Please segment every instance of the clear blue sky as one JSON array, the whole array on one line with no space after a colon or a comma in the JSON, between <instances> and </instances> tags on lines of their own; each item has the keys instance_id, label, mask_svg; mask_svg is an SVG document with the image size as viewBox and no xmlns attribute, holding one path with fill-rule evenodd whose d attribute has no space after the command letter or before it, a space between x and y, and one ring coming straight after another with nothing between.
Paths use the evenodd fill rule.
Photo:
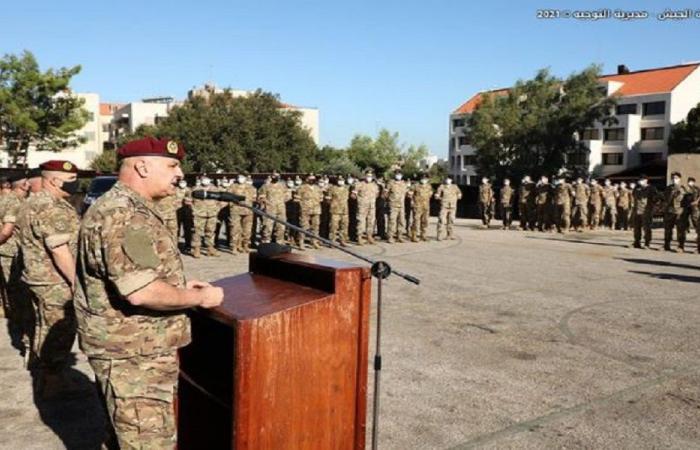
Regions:
<instances>
[{"instance_id":1,"label":"clear blue sky","mask_svg":"<svg viewBox=\"0 0 700 450\"><path fill-rule=\"evenodd\" d=\"M190 88L210 80L223 87L266 90L279 93L285 102L321 108L321 143L344 147L355 133L373 134L382 126L400 133L401 141L408 144L426 143L434 154L444 157L447 152L448 113L478 90L511 85L516 79L531 77L538 68L549 67L555 74L565 76L592 63L603 64L605 73L613 72L619 63L625 63L633 70L700 60L700 19L672 23L649 19L628 24L615 20L584 22L571 19L543 20L535 18L537 8L582 9L604 8L660 12L666 8L686 8L695 2L621 1L534 2L490 0L481 2L428 0L420 1L250 1L56 1L4 1L0 15L0 53L15 53L25 49L33 51L44 68L80 64L84 67L72 86L79 92L98 92L104 101L128 101L161 94L182 98Z\"/></svg>"}]
</instances>

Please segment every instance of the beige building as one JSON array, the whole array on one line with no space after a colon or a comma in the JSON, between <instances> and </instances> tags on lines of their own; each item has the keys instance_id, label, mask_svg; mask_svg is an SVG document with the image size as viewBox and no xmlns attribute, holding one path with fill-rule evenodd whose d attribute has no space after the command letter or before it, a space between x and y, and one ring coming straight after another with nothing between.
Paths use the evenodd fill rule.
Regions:
<instances>
[{"instance_id":1,"label":"beige building","mask_svg":"<svg viewBox=\"0 0 700 450\"><path fill-rule=\"evenodd\" d=\"M594 176L604 176L642 165L655 160L665 160L668 155L668 137L672 125L686 118L688 112L700 102L700 62L674 66L634 71L630 71L623 65L619 66L617 73L600 77L600 83L608 95L617 96L617 106L614 112L619 124L605 127L601 124L596 124L591 129L584 130L580 138L590 151L583 162ZM478 106L486 93L501 95L508 93L508 88L477 93L455 110L450 116L448 171L459 184L478 184L475 162L476 149L471 146L465 132L465 126L470 115Z\"/></svg>"}]
</instances>

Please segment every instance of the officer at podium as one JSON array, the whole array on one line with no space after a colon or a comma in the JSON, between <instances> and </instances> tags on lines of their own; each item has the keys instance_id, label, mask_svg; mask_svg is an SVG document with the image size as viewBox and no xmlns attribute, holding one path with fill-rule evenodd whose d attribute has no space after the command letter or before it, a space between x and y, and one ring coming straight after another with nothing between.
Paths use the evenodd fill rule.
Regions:
<instances>
[{"instance_id":1,"label":"officer at podium","mask_svg":"<svg viewBox=\"0 0 700 450\"><path fill-rule=\"evenodd\" d=\"M117 151L120 177L114 187L95 202L84 216L80 231L78 252L77 287L74 299L81 347L95 373L100 396L105 406L116 436L110 434L107 440L117 439L120 448L173 448L177 439L173 403L177 388L178 372L177 349L190 343L190 324L184 310L197 306L210 309L223 301L223 290L201 281L185 281L182 261L175 238L169 231L154 205L156 200L175 194L175 188L183 176L180 164L185 150L175 142L164 139L145 138L127 143Z\"/></svg>"}]
</instances>

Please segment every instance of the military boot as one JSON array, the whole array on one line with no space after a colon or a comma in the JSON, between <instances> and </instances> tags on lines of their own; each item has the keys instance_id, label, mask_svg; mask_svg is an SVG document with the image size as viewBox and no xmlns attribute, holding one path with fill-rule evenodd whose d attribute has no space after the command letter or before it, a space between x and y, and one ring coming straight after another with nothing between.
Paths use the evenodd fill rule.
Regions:
<instances>
[{"instance_id":1,"label":"military boot","mask_svg":"<svg viewBox=\"0 0 700 450\"><path fill-rule=\"evenodd\" d=\"M192 253L192 257L195 258L199 258L201 257L200 248L196 247L198 248L193 248Z\"/></svg>"},{"instance_id":2,"label":"military boot","mask_svg":"<svg viewBox=\"0 0 700 450\"><path fill-rule=\"evenodd\" d=\"M213 247L208 247L207 251L207 255L213 257L217 257L219 256L219 252Z\"/></svg>"},{"instance_id":3,"label":"military boot","mask_svg":"<svg viewBox=\"0 0 700 450\"><path fill-rule=\"evenodd\" d=\"M376 243L375 239L371 236L368 236L367 240L368 244L374 244Z\"/></svg>"}]
</instances>

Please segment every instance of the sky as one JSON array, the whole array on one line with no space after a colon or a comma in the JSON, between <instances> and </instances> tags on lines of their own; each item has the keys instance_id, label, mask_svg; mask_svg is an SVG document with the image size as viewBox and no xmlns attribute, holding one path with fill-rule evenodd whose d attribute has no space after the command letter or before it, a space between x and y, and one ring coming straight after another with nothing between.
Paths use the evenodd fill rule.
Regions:
<instances>
[{"instance_id":1,"label":"sky","mask_svg":"<svg viewBox=\"0 0 700 450\"><path fill-rule=\"evenodd\" d=\"M71 85L76 92L98 92L103 102L127 102L155 96L185 97L188 90L205 82L237 89L261 89L279 94L283 102L320 109L320 145L346 146L355 133L374 135L383 127L398 133L404 145L426 144L434 155L447 157L449 114L477 91L509 86L517 80L531 78L539 68L549 68L555 75L564 77L593 63L602 65L604 73L613 73L619 63L636 70L700 60L700 18L681 21L660 21L654 15L668 9L691 8L693 2L627 1L458 1L448 0L416 1L264 1L246 2L218 0L182 1L4 1L0 18L0 54L18 53L26 49L34 53L43 69L80 64L83 69ZM599 8L649 12L653 17L638 21L555 19L537 19L538 9L566 11L593 10Z\"/></svg>"}]
</instances>

